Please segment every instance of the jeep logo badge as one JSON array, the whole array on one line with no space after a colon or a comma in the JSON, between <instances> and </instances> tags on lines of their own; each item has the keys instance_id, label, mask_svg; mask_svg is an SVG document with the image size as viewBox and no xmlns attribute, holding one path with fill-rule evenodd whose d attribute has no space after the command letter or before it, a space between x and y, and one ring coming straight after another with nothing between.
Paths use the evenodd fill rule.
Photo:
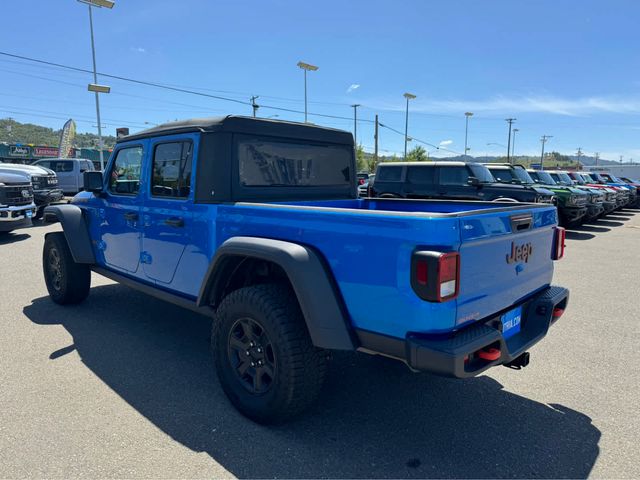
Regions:
<instances>
[{"instance_id":1,"label":"jeep logo badge","mask_svg":"<svg viewBox=\"0 0 640 480\"><path fill-rule=\"evenodd\" d=\"M514 241L511 245L511 251L506 256L506 263L510 264L517 262L523 262L527 263L533 252L533 248L532 243L528 242L522 245L516 246Z\"/></svg>"},{"instance_id":2,"label":"jeep logo badge","mask_svg":"<svg viewBox=\"0 0 640 480\"><path fill-rule=\"evenodd\" d=\"M30 196L30 192L27 190L22 190L21 193L24 198L29 198Z\"/></svg>"}]
</instances>

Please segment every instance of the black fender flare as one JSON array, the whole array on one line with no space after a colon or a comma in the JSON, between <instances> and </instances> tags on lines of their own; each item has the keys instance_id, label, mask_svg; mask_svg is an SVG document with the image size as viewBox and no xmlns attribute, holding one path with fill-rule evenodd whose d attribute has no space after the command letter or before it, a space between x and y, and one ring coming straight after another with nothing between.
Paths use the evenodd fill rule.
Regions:
<instances>
[{"instance_id":1,"label":"black fender flare","mask_svg":"<svg viewBox=\"0 0 640 480\"><path fill-rule=\"evenodd\" d=\"M44 220L49 223L60 222L62 226L64 234L73 258L76 263L87 264L95 264L95 258L85 216L82 209L75 205L68 204L62 205L47 206L44 210Z\"/></svg>"},{"instance_id":2,"label":"black fender flare","mask_svg":"<svg viewBox=\"0 0 640 480\"><path fill-rule=\"evenodd\" d=\"M201 307L208 304L215 295L217 290L223 288L225 282L223 265L227 259L235 257L256 258L272 262L280 266L288 277L301 308L313 344L320 348L340 350L355 350L356 344L344 303L330 271L320 255L311 248L300 244L286 241L264 238L239 236L228 239L219 248L205 275L198 297L197 306Z\"/></svg>"}]
</instances>

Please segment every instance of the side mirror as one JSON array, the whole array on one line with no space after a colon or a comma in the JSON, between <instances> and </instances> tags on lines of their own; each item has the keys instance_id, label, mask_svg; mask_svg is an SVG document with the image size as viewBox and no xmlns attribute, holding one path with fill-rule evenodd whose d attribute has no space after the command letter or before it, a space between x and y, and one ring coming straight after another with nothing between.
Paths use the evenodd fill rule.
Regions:
<instances>
[{"instance_id":1,"label":"side mirror","mask_svg":"<svg viewBox=\"0 0 640 480\"><path fill-rule=\"evenodd\" d=\"M472 186L476 186L476 187L480 185L480 182L477 177L470 176L468 179L468 184Z\"/></svg>"},{"instance_id":2,"label":"side mirror","mask_svg":"<svg viewBox=\"0 0 640 480\"><path fill-rule=\"evenodd\" d=\"M85 171L83 174L83 186L84 190L94 193L99 193L103 191L103 177L101 171Z\"/></svg>"}]
</instances>

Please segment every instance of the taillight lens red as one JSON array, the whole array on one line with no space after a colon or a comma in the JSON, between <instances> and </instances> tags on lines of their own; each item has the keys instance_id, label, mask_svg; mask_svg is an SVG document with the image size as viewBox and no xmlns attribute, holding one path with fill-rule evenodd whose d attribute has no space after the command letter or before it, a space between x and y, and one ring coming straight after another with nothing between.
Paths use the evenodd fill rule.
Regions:
<instances>
[{"instance_id":1,"label":"taillight lens red","mask_svg":"<svg viewBox=\"0 0 640 480\"><path fill-rule=\"evenodd\" d=\"M363 185L365 183L364 179L359 179L358 181L359 185Z\"/></svg>"},{"instance_id":2,"label":"taillight lens red","mask_svg":"<svg viewBox=\"0 0 640 480\"><path fill-rule=\"evenodd\" d=\"M460 261L459 252L454 252L446 253L430 251L415 252L412 261L412 278L411 282L414 290L421 299L433 302L442 302L450 300L456 297L459 293Z\"/></svg>"},{"instance_id":3,"label":"taillight lens red","mask_svg":"<svg viewBox=\"0 0 640 480\"><path fill-rule=\"evenodd\" d=\"M555 227L554 244L552 256L553 260L558 260L563 258L565 249L566 231L563 227Z\"/></svg>"}]
</instances>

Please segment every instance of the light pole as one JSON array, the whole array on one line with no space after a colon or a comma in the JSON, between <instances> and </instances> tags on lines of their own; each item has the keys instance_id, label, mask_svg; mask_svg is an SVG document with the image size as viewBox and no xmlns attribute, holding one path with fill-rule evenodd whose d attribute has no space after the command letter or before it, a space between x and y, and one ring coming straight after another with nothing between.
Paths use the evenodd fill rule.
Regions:
<instances>
[{"instance_id":1,"label":"light pole","mask_svg":"<svg viewBox=\"0 0 640 480\"><path fill-rule=\"evenodd\" d=\"M473 114L472 112L465 112L465 137L464 154L465 158L467 156L469 149L467 145L468 141L468 126L469 118L474 115Z\"/></svg>"},{"instance_id":2,"label":"light pole","mask_svg":"<svg viewBox=\"0 0 640 480\"><path fill-rule=\"evenodd\" d=\"M541 138L542 147L541 156L541 170L544 170L544 157L545 143L549 140L547 139L553 138L553 136L547 135L543 135Z\"/></svg>"},{"instance_id":3,"label":"light pole","mask_svg":"<svg viewBox=\"0 0 640 480\"><path fill-rule=\"evenodd\" d=\"M92 7L102 8L103 7L111 9L114 5L114 2L110 0L78 0L80 3L88 4L92 54L93 66L93 75L94 83L88 85L88 90L94 92L95 96L97 123L99 143L99 151L101 170L104 170L104 156L103 151L104 145L102 135L102 129L99 104L99 93L109 93L110 87L97 84L97 72L94 39L92 17Z\"/></svg>"},{"instance_id":4,"label":"light pole","mask_svg":"<svg viewBox=\"0 0 640 480\"><path fill-rule=\"evenodd\" d=\"M511 163L510 156L511 135L512 129L512 123L516 121L516 119L514 118L508 118L504 120L509 123L509 128L508 140L507 149L507 163Z\"/></svg>"},{"instance_id":5,"label":"light pole","mask_svg":"<svg viewBox=\"0 0 640 480\"><path fill-rule=\"evenodd\" d=\"M361 105L359 104L354 104L350 106L354 109L354 143L357 149L357 108Z\"/></svg>"},{"instance_id":6,"label":"light pole","mask_svg":"<svg viewBox=\"0 0 640 480\"><path fill-rule=\"evenodd\" d=\"M307 71L317 71L319 67L299 61L296 65L304 71L304 97L305 113L304 120L307 124L307 117L308 113L307 108Z\"/></svg>"},{"instance_id":7,"label":"light pole","mask_svg":"<svg viewBox=\"0 0 640 480\"><path fill-rule=\"evenodd\" d=\"M513 139L511 151L511 157L515 158L515 153L514 155L515 149L515 147L516 133L520 131L519 130L518 128L514 128L513 131Z\"/></svg>"},{"instance_id":8,"label":"light pole","mask_svg":"<svg viewBox=\"0 0 640 480\"><path fill-rule=\"evenodd\" d=\"M406 99L406 109L405 128L405 132L404 153L404 159L406 162L407 153L408 131L408 116L409 100L417 98L415 97L417 96L410 93L404 93L404 95L403 95Z\"/></svg>"}]
</instances>

